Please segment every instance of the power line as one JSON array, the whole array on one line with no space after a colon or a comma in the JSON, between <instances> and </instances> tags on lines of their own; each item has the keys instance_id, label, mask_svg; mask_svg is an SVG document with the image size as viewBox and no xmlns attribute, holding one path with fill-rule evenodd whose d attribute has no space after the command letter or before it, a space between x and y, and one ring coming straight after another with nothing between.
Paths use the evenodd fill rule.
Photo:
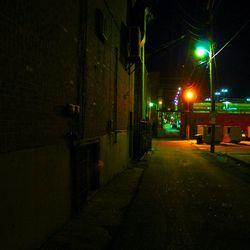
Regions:
<instances>
[{"instance_id":1,"label":"power line","mask_svg":"<svg viewBox=\"0 0 250 250\"><path fill-rule=\"evenodd\" d=\"M156 49L151 53L150 54L149 56L151 56L160 52L163 50L167 49L168 48L172 45L174 45L179 41L185 38L186 36L184 35L182 35L176 39L172 40L169 42L161 45L160 48Z\"/></svg>"},{"instance_id":2,"label":"power line","mask_svg":"<svg viewBox=\"0 0 250 250\"><path fill-rule=\"evenodd\" d=\"M228 45L232 42L232 40L236 38L236 36L238 36L241 31L246 27L250 20L247 20L247 22L241 26L241 27L231 38L225 45L223 45L221 49L216 52L212 58L212 59L216 56Z\"/></svg>"},{"instance_id":3,"label":"power line","mask_svg":"<svg viewBox=\"0 0 250 250\"><path fill-rule=\"evenodd\" d=\"M182 19L184 22L186 24L192 28L193 29L199 31L197 30L202 30L202 28L197 27L192 24L184 17Z\"/></svg>"},{"instance_id":4,"label":"power line","mask_svg":"<svg viewBox=\"0 0 250 250\"><path fill-rule=\"evenodd\" d=\"M200 25L198 26L203 27L203 25L201 25L200 21L198 21L192 17L180 3L181 2L177 2L177 4L181 12L194 23L196 23L196 25ZM198 27L193 24L191 25L196 29L200 30L202 29Z\"/></svg>"}]
</instances>

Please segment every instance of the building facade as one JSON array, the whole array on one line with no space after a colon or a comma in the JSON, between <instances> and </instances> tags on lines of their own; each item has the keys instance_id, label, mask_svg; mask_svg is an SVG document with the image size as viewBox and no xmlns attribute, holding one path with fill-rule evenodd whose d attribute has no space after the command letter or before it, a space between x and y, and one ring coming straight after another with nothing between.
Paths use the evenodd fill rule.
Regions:
<instances>
[{"instance_id":1,"label":"building facade","mask_svg":"<svg viewBox=\"0 0 250 250\"><path fill-rule=\"evenodd\" d=\"M128 0L54 1L43 0L38 3L23 0L22 1L0 2L1 11L0 26L1 31L0 46L1 51L0 102L0 163L1 221L2 249L34 249L81 208L87 196L129 165L134 153L134 131L135 123L143 119L142 115L135 116L135 111L142 110L137 98L142 99L141 91L135 98L135 89L141 88L142 80L138 76L142 62L128 61L127 46L129 42L128 29L131 24L138 25L139 21L133 21L136 2ZM145 2L140 9L144 18Z\"/></svg>"},{"instance_id":2,"label":"building facade","mask_svg":"<svg viewBox=\"0 0 250 250\"><path fill-rule=\"evenodd\" d=\"M188 122L190 126L190 134L191 138L195 138L195 134L199 133L199 127L203 127L206 126L211 127L212 122L214 122L216 126L221 128L221 137L218 142L224 141L223 137L227 136L228 132L227 130L237 128L239 129L239 133L243 135L242 139L248 139L250 135L250 104L247 102L243 102L226 101L222 102L216 102L215 107L216 112L215 116L211 116L210 110L211 106L210 102L196 102L192 104L192 107L189 112L185 111L182 112L181 121L181 134L184 138L186 135L186 127Z\"/></svg>"}]
</instances>

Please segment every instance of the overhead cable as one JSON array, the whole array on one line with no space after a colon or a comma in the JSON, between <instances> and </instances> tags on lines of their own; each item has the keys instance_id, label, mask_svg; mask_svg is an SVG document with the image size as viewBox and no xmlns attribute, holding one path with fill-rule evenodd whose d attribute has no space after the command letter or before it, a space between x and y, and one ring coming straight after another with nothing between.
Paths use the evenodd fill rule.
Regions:
<instances>
[{"instance_id":1,"label":"overhead cable","mask_svg":"<svg viewBox=\"0 0 250 250\"><path fill-rule=\"evenodd\" d=\"M178 3L179 8L185 16L189 18L191 21L192 19L192 22L197 24L198 25L202 27L202 25L200 25L200 22L193 18L186 10L178 1L177 5ZM200 28L195 27L198 29ZM194 27L196 26L194 25L193 25Z\"/></svg>"},{"instance_id":2,"label":"overhead cable","mask_svg":"<svg viewBox=\"0 0 250 250\"><path fill-rule=\"evenodd\" d=\"M160 52L163 50L167 49L168 47L175 44L179 41L185 38L186 36L184 35L182 35L176 39L172 40L169 42L161 45L160 48L157 49L153 51L150 55L151 56Z\"/></svg>"},{"instance_id":3,"label":"overhead cable","mask_svg":"<svg viewBox=\"0 0 250 250\"><path fill-rule=\"evenodd\" d=\"M231 38L225 45L223 45L221 49L216 52L212 58L212 59L216 56L228 45L232 42L232 40L236 38L242 30L246 27L250 20L247 20L247 22L241 26L241 27Z\"/></svg>"}]
</instances>

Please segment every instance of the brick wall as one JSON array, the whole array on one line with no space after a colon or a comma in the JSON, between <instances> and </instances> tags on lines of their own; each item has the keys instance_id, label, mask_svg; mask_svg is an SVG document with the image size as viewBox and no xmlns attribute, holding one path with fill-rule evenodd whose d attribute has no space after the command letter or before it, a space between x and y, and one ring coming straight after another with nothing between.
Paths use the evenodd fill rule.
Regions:
<instances>
[{"instance_id":1,"label":"brick wall","mask_svg":"<svg viewBox=\"0 0 250 250\"><path fill-rule=\"evenodd\" d=\"M120 1L119 2L112 0L108 1L95 1L89 6L88 17L88 27L87 38L88 40L86 61L87 65L86 72L86 86L84 95L86 104L85 109L85 138L89 138L104 135L109 132L109 122L112 121L110 126L115 126L115 121L117 118L117 130L127 130L131 99L131 81L125 65L123 64L120 46L121 44L121 29L122 23L126 24L127 11L126 10L126 0ZM107 25L106 34L106 40L100 39L95 29L95 21L96 7L93 6L98 6L98 8L103 14Z\"/></svg>"},{"instance_id":2,"label":"brick wall","mask_svg":"<svg viewBox=\"0 0 250 250\"><path fill-rule=\"evenodd\" d=\"M95 166L95 160L100 158L104 163L103 182L107 181L128 165L129 155L128 151L129 137L127 130L129 119L129 111L133 111L133 75L129 76L121 52L121 25L126 23L126 0L119 1L113 0L98 0L88 1L88 15L80 16L81 6L85 1L49 0L37 1L15 0L11 1L0 1L0 58L1 62L0 73L0 185L0 196L6 198L0 210L0 214L4 214L3 229L4 240L2 244L4 249L34 249L69 218L72 206L72 184L87 185L81 181L86 179L86 168ZM89 167L83 160L73 166L71 149L65 139L67 134L75 127L76 120L64 112L67 104L77 104L78 101L84 115L81 129L85 131L84 139L98 138L97 143L96 156L90 159ZM106 18L107 26L107 41L98 38L95 28L96 5L100 9ZM112 131L121 130L119 134L111 133L116 140L110 140L108 124L112 120L117 120L116 125ZM72 170L77 173L81 183L72 182ZM79 36L85 38L80 51ZM79 32L82 24L84 34ZM86 57L84 51L87 40ZM85 27L89 28L86 35L85 31Z\"/></svg>"},{"instance_id":3,"label":"brick wall","mask_svg":"<svg viewBox=\"0 0 250 250\"><path fill-rule=\"evenodd\" d=\"M80 77L78 73L79 65L79 44L78 40L80 20L80 1L55 0L51 1L46 0L40 1L14 0L12 1L0 1L0 118L0 196L4 198L0 207L2 240L1 245L3 249L36 249L47 236L52 233L69 218L71 210L71 167L70 162L71 158L69 146L65 139L66 135L71 131L74 124L73 118L65 114L65 108L68 103L77 103L77 91Z\"/></svg>"},{"instance_id":4,"label":"brick wall","mask_svg":"<svg viewBox=\"0 0 250 250\"><path fill-rule=\"evenodd\" d=\"M47 0L36 2L21 0L15 0L11 1L1 1L0 6L1 11L0 20L0 59L1 63L0 72L0 142L0 152L10 151L42 145L55 143L63 138L70 131L69 119L63 116L63 107L68 103L75 102L76 98L77 78L76 66L78 49L79 7L77 1L49 1Z\"/></svg>"}]
</instances>

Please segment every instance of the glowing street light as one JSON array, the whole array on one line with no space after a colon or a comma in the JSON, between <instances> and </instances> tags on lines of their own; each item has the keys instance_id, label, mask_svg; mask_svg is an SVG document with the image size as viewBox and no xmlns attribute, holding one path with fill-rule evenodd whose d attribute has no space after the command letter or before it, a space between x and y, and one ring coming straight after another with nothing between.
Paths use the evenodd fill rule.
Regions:
<instances>
[{"instance_id":1,"label":"glowing street light","mask_svg":"<svg viewBox=\"0 0 250 250\"><path fill-rule=\"evenodd\" d=\"M195 100L197 94L196 93L195 89L193 88L188 88L184 91L183 95L184 99L188 102L187 103L191 102Z\"/></svg>"},{"instance_id":2,"label":"glowing street light","mask_svg":"<svg viewBox=\"0 0 250 250\"><path fill-rule=\"evenodd\" d=\"M174 99L174 105L176 112L178 109L179 101L179 97L181 93L181 87L178 87L178 89Z\"/></svg>"},{"instance_id":3,"label":"glowing street light","mask_svg":"<svg viewBox=\"0 0 250 250\"><path fill-rule=\"evenodd\" d=\"M195 53L198 57L202 58L207 54L209 57L209 75L210 89L211 107L210 114L211 132L211 137L210 152L213 153L214 153L215 149L215 125L216 121L215 112L215 97L213 81L213 65L212 63L214 51L212 39L211 38L209 46L209 50L202 46L198 46L195 51Z\"/></svg>"},{"instance_id":4,"label":"glowing street light","mask_svg":"<svg viewBox=\"0 0 250 250\"><path fill-rule=\"evenodd\" d=\"M186 94L186 99L191 101L193 99L194 95L195 94L191 91L188 91Z\"/></svg>"},{"instance_id":5,"label":"glowing street light","mask_svg":"<svg viewBox=\"0 0 250 250\"><path fill-rule=\"evenodd\" d=\"M189 118L190 114L189 115L190 111L190 102L193 102L196 96L194 90L192 89L187 89L184 93L184 98L187 102L187 116L186 133L186 139L189 140L190 138L190 116Z\"/></svg>"},{"instance_id":6,"label":"glowing street light","mask_svg":"<svg viewBox=\"0 0 250 250\"><path fill-rule=\"evenodd\" d=\"M201 58L205 57L205 56L210 54L210 52L206 49L203 47L197 47L195 51L195 53L197 57Z\"/></svg>"},{"instance_id":7,"label":"glowing street light","mask_svg":"<svg viewBox=\"0 0 250 250\"><path fill-rule=\"evenodd\" d=\"M151 101L149 104L149 108L150 106L152 108L154 105L153 101L152 103Z\"/></svg>"},{"instance_id":8,"label":"glowing street light","mask_svg":"<svg viewBox=\"0 0 250 250\"><path fill-rule=\"evenodd\" d=\"M214 1L208 1L207 8L209 15L209 23L208 38L210 39L199 44L200 45L198 50L197 55L202 55L203 50L200 49L201 47L204 48L204 52L208 53L209 59L209 75L210 89L211 107L210 114L211 134L211 139L210 152L214 154L215 148L215 125L216 121L215 104L214 86L213 83L213 64L214 52L213 31L214 11ZM208 45L210 46L205 46Z\"/></svg>"}]
</instances>

